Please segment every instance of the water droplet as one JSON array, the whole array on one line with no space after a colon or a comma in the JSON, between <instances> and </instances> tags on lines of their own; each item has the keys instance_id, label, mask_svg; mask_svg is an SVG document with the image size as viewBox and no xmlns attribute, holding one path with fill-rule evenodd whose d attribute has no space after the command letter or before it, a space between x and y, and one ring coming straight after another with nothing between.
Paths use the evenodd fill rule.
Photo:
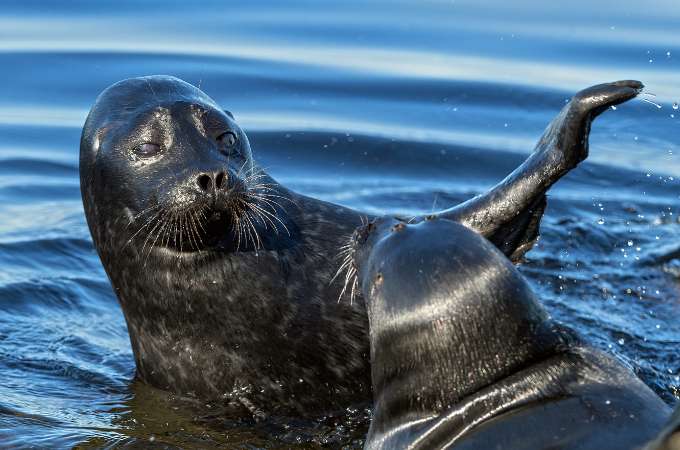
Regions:
<instances>
[{"instance_id":1,"label":"water droplet","mask_svg":"<svg viewBox=\"0 0 680 450\"><path fill-rule=\"evenodd\" d=\"M628 246L631 247L634 245L633 241L629 240L627 243Z\"/></svg>"},{"instance_id":2,"label":"water droplet","mask_svg":"<svg viewBox=\"0 0 680 450\"><path fill-rule=\"evenodd\" d=\"M618 341L619 346L620 345L624 345L625 344L625 340L622 338L621 337Z\"/></svg>"},{"instance_id":3,"label":"water droplet","mask_svg":"<svg viewBox=\"0 0 680 450\"><path fill-rule=\"evenodd\" d=\"M605 403L605 404L610 405L611 403L611 401L610 400L606 400Z\"/></svg>"},{"instance_id":4,"label":"water droplet","mask_svg":"<svg viewBox=\"0 0 680 450\"><path fill-rule=\"evenodd\" d=\"M606 221L602 218L601 218L596 222L600 225L603 225L605 222Z\"/></svg>"},{"instance_id":5,"label":"water droplet","mask_svg":"<svg viewBox=\"0 0 680 450\"><path fill-rule=\"evenodd\" d=\"M617 107L613 105L611 107L612 110L617 110Z\"/></svg>"},{"instance_id":6,"label":"water droplet","mask_svg":"<svg viewBox=\"0 0 680 450\"><path fill-rule=\"evenodd\" d=\"M670 58L671 57L671 53L672 52L668 51L666 52L666 56Z\"/></svg>"},{"instance_id":7,"label":"water droplet","mask_svg":"<svg viewBox=\"0 0 680 450\"><path fill-rule=\"evenodd\" d=\"M674 110L678 110L679 107L678 102L674 102L672 106L672 107Z\"/></svg>"}]
</instances>

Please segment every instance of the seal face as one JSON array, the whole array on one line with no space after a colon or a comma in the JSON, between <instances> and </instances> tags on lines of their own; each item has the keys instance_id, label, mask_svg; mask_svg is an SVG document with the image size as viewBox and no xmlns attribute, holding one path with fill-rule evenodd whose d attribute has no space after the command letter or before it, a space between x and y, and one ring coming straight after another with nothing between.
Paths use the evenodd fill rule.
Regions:
<instances>
[{"instance_id":1,"label":"seal face","mask_svg":"<svg viewBox=\"0 0 680 450\"><path fill-rule=\"evenodd\" d=\"M132 79L116 84L102 93L97 103L106 106L94 110L85 129L97 123L97 130L92 133L85 132L84 139L94 136L94 142L85 142L81 162L84 167L97 167L97 172L84 175L96 179L90 195L107 199L108 206L124 212L130 221L131 241L142 235L140 252L164 249L170 254L220 248L235 250L261 247L257 226L262 224L290 232L279 216L276 192L254 165L247 137L232 118L201 92L179 79Z\"/></svg>"},{"instance_id":2,"label":"seal face","mask_svg":"<svg viewBox=\"0 0 680 450\"><path fill-rule=\"evenodd\" d=\"M248 139L232 117L202 91L174 77L151 76L120 81L103 91L90 111L81 136L80 162L81 188L85 212L93 240L126 317L137 368L137 377L158 387L208 398L224 398L245 409L244 414L327 411L370 400L368 317L361 291L355 283L349 243L354 230L363 223L359 212L294 193L262 171L253 158ZM481 234L517 262L536 240L547 189L585 157L591 121L609 106L633 98L643 86L639 82L625 81L593 87L576 95L551 124L528 160L493 190L436 215L456 221ZM346 256L343 266L334 256Z\"/></svg>"},{"instance_id":3,"label":"seal face","mask_svg":"<svg viewBox=\"0 0 680 450\"><path fill-rule=\"evenodd\" d=\"M448 220L433 218L413 225L390 217L377 219L358 230L353 241L353 261L369 314L374 411L366 445L367 449L507 448L637 448L659 432L670 411L656 395L619 362L585 346L568 331L550 320L525 280L510 262L492 243L466 227Z\"/></svg>"}]
</instances>

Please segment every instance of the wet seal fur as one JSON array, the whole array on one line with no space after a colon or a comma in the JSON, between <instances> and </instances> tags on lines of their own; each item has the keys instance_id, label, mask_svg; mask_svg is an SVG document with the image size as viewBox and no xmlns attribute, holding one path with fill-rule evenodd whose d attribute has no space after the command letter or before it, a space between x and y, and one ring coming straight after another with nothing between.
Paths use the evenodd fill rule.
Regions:
<instances>
[{"instance_id":1,"label":"wet seal fur","mask_svg":"<svg viewBox=\"0 0 680 450\"><path fill-rule=\"evenodd\" d=\"M333 258L361 224L360 212L294 193L262 171L253 158L247 137L230 115L198 88L171 76L151 76L120 81L102 92L88 115L82 134L80 153L81 192L87 221L98 253L125 314L135 360L137 378L158 387L203 398L223 398L256 417L281 412L307 414L370 401L370 380L368 323L363 297L356 290L353 272L341 272L337 278L339 262ZM527 161L488 192L439 214L482 234L516 262L532 245L537 237L548 188L587 156L591 120L607 108L635 97L643 86L637 81L624 81L592 87L577 94L552 122Z\"/></svg>"},{"instance_id":2,"label":"wet seal fur","mask_svg":"<svg viewBox=\"0 0 680 450\"><path fill-rule=\"evenodd\" d=\"M353 259L369 314L374 411L365 449L547 449L640 449L658 435L669 418L671 409L627 368L614 359L580 342L572 333L550 320L524 278L493 244L475 232L452 221L432 217L416 225L389 218L377 220L356 231L353 247ZM671 448L673 438L680 440L675 424L671 424L659 441L644 448Z\"/></svg>"}]
</instances>

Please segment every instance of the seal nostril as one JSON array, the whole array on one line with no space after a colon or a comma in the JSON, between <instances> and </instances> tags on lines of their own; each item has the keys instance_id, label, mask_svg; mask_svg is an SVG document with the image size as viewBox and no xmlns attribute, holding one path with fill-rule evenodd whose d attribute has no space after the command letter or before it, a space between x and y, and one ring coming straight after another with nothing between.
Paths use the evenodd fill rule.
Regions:
<instances>
[{"instance_id":1,"label":"seal nostril","mask_svg":"<svg viewBox=\"0 0 680 450\"><path fill-rule=\"evenodd\" d=\"M205 174L203 174L198 177L197 181L200 188L205 191L208 191L212 189L212 179L209 175Z\"/></svg>"},{"instance_id":2,"label":"seal nostril","mask_svg":"<svg viewBox=\"0 0 680 450\"><path fill-rule=\"evenodd\" d=\"M226 186L226 174L223 172L221 172L217 174L215 181L216 189L221 189Z\"/></svg>"}]
</instances>

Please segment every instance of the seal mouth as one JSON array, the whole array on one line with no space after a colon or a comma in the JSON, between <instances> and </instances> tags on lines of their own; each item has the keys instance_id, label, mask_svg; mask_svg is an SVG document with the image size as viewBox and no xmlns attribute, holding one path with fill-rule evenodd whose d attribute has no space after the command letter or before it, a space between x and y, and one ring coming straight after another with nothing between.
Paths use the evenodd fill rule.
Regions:
<instances>
[{"instance_id":1,"label":"seal mouth","mask_svg":"<svg viewBox=\"0 0 680 450\"><path fill-rule=\"evenodd\" d=\"M228 183L221 183L222 188L201 192L199 196L195 191L187 190L185 185L180 185L178 190L169 190L167 195L158 195L151 199L152 205L135 215L129 212L130 224L137 228L131 229L128 244L136 239L145 255L155 249L176 256L189 256L203 252L240 252L257 251L271 244L271 233L277 234L284 233L290 236L285 213L280 201L289 200L286 196L280 194L276 187L258 179L262 176L258 174L248 176L242 180L235 176L230 177Z\"/></svg>"},{"instance_id":2,"label":"seal mouth","mask_svg":"<svg viewBox=\"0 0 680 450\"><path fill-rule=\"evenodd\" d=\"M350 303L352 303L358 290L358 283L359 267L358 260L361 250L367 242L370 235L376 228L376 223L379 219L374 219L369 222L367 218L361 217L362 225L354 230L347 243L340 248L337 258L340 262L339 268L331 280L331 284L337 278L344 277L343 286L339 294L338 301L340 301L347 291L350 295Z\"/></svg>"},{"instance_id":3,"label":"seal mouth","mask_svg":"<svg viewBox=\"0 0 680 450\"><path fill-rule=\"evenodd\" d=\"M338 302L348 291L351 303L359 290L360 280L362 274L361 269L365 264L373 247L388 229L390 233L401 232L413 219L409 220L391 216L389 217L378 217L371 220L361 217L362 223L352 234L345 245L341 246L338 255L340 266L331 280L331 284L337 278L344 277L344 283L339 295Z\"/></svg>"},{"instance_id":4,"label":"seal mouth","mask_svg":"<svg viewBox=\"0 0 680 450\"><path fill-rule=\"evenodd\" d=\"M167 250L176 255L188 255L211 251L232 252L258 250L264 246L265 230L273 229L280 219L268 211L262 212L262 207L244 199L236 199L228 204L213 203L180 211L168 211L155 218L152 223L147 222L141 227L148 230L146 236L139 236L144 242L143 247L148 247L148 251L154 249ZM285 224L281 222L281 228L286 229Z\"/></svg>"},{"instance_id":5,"label":"seal mouth","mask_svg":"<svg viewBox=\"0 0 680 450\"><path fill-rule=\"evenodd\" d=\"M218 249L224 246L223 243L229 240L235 227L234 222L233 212L220 210L211 208L212 209L204 213L206 219L201 225L201 241L205 249L212 248Z\"/></svg>"}]
</instances>

